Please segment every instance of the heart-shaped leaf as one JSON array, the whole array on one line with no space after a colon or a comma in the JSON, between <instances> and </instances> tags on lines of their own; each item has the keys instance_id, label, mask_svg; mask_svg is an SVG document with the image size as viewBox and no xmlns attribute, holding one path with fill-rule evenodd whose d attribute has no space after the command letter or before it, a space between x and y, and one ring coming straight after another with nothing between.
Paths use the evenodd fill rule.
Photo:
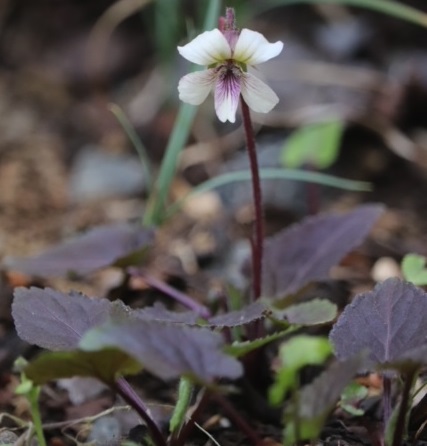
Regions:
<instances>
[{"instance_id":1,"label":"heart-shaped leaf","mask_svg":"<svg viewBox=\"0 0 427 446\"><path fill-rule=\"evenodd\" d=\"M415 357L419 348L426 346L427 342L427 293L410 283L393 278L375 286L373 291L357 295L351 304L346 307L338 319L330 334L330 338L335 348L336 355L342 359L350 357L358 352L366 349L370 350L370 359L373 364L384 364L406 359L409 352L413 351L412 356Z\"/></svg>"},{"instance_id":2,"label":"heart-shaped leaf","mask_svg":"<svg viewBox=\"0 0 427 446\"><path fill-rule=\"evenodd\" d=\"M220 334L204 328L195 328L138 319L130 319L126 321L122 320L116 321L110 320L86 333L80 343L80 349L87 351L96 351L112 347L119 349L136 359L148 370L155 375L163 379L170 379L185 375L195 377L205 382L209 382L216 378L221 377L234 379L242 375L242 366L237 360L227 355L222 351L223 345L223 340Z\"/></svg>"},{"instance_id":3,"label":"heart-shaped leaf","mask_svg":"<svg viewBox=\"0 0 427 446\"><path fill-rule=\"evenodd\" d=\"M25 372L28 377L38 385L44 384L52 380L77 376L84 377L91 377L96 378L109 385L113 384L119 375L137 374L142 368L140 363L122 351L115 349L106 349L95 352L87 352L76 350L64 352L47 352L43 353L34 360L26 367Z\"/></svg>"},{"instance_id":4,"label":"heart-shaped leaf","mask_svg":"<svg viewBox=\"0 0 427 446\"><path fill-rule=\"evenodd\" d=\"M321 215L307 218L300 223L281 232L267 240L264 253L264 260L263 295L267 297L282 297L296 292L306 285L313 281L326 279L332 266L336 265L344 256L361 243L383 211L383 207L379 205L364 205L344 215Z\"/></svg>"},{"instance_id":5,"label":"heart-shaped leaf","mask_svg":"<svg viewBox=\"0 0 427 446\"><path fill-rule=\"evenodd\" d=\"M34 257L22 258L16 258L10 257L5 259L4 265L7 269L19 271L26 274L40 277L85 275L98 269L112 265L116 263L120 265L126 264L125 260L140 261L139 257L132 259L131 255L146 250L152 242L154 233L146 228L129 224L114 224L95 228L74 239L54 247Z\"/></svg>"},{"instance_id":6,"label":"heart-shaped leaf","mask_svg":"<svg viewBox=\"0 0 427 446\"><path fill-rule=\"evenodd\" d=\"M427 272L426 263L427 259L423 256L415 254L407 254L403 259L401 265L403 274L406 280L414 284L419 286L423 286L427 285Z\"/></svg>"}]
</instances>

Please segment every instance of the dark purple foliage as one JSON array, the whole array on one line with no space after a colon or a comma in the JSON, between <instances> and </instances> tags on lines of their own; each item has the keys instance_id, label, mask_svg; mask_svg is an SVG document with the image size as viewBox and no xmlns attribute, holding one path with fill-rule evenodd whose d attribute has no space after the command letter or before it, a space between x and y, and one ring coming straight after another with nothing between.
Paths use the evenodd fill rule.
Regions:
<instances>
[{"instance_id":1,"label":"dark purple foliage","mask_svg":"<svg viewBox=\"0 0 427 446\"><path fill-rule=\"evenodd\" d=\"M182 312L178 312L167 310L162 304L157 303L152 306L137 310L133 310L134 316L141 319L150 321L151 320L194 326L199 325L212 328L230 328L248 324L254 321L265 317L269 312L266 306L262 303L258 301L244 307L243 309L234 311L213 317L206 320L202 319L195 313L191 311Z\"/></svg>"},{"instance_id":2,"label":"dark purple foliage","mask_svg":"<svg viewBox=\"0 0 427 446\"><path fill-rule=\"evenodd\" d=\"M17 288L12 309L17 331L20 337L28 342L52 350L73 350L78 348L81 341L84 350L95 351L110 347L119 349L141 363L155 375L165 379L174 378L186 373L205 381L210 381L216 377L237 378L242 372L241 365L237 360L222 352L223 342L221 335L206 328L192 328L170 322L173 318L173 313L157 307L145 310L132 310L120 301L112 303L105 299L93 299L77 293L64 294L50 289L26 288ZM100 376L100 371L91 363L84 364L86 356L76 353L66 356L69 366L76 370L86 370L87 376ZM116 350L111 353L98 356L107 364L111 355L118 358ZM45 360L56 364L58 357L49 355ZM121 367L129 363L124 355L124 364L117 364ZM40 368L37 368L38 378L40 379ZM157 320L151 317L157 314ZM163 319L168 319L169 323L165 323Z\"/></svg>"},{"instance_id":3,"label":"dark purple foliage","mask_svg":"<svg viewBox=\"0 0 427 446\"><path fill-rule=\"evenodd\" d=\"M102 323L108 318L111 306L110 302L105 299L90 298L76 292L65 294L48 288L43 289L33 288L19 288L15 289L12 307L12 313L18 335L24 340L28 342L50 350L68 350L77 348L79 342L84 333L91 328Z\"/></svg>"},{"instance_id":4,"label":"dark purple foliage","mask_svg":"<svg viewBox=\"0 0 427 446\"><path fill-rule=\"evenodd\" d=\"M96 351L106 348L117 348L139 361L148 370L155 375L163 379L169 379L176 378L184 374L194 376L204 381L211 381L216 377L237 378L242 374L242 366L237 360L227 355L222 351L223 345L223 340L220 334L204 328L194 328L177 325L131 318L127 322L123 320L117 322L112 320L88 332L81 341L80 348L86 351Z\"/></svg>"},{"instance_id":5,"label":"dark purple foliage","mask_svg":"<svg viewBox=\"0 0 427 446\"><path fill-rule=\"evenodd\" d=\"M370 360L375 364L382 364L409 359L420 360L419 349L427 347L427 293L410 283L394 278L377 285L373 291L357 295L351 304L346 307L331 332L330 337L331 341L334 345L336 354L341 359L347 358L362 350L368 349L370 353Z\"/></svg>"},{"instance_id":6,"label":"dark purple foliage","mask_svg":"<svg viewBox=\"0 0 427 446\"><path fill-rule=\"evenodd\" d=\"M364 205L346 214L338 215L322 215L308 218L301 222L281 232L267 240L264 252L263 296L270 297L282 297L296 292L306 285L313 281L326 279L332 266L338 264L343 257L362 242L369 232L371 228L383 211L383 205Z\"/></svg>"},{"instance_id":7,"label":"dark purple foliage","mask_svg":"<svg viewBox=\"0 0 427 446\"><path fill-rule=\"evenodd\" d=\"M133 253L140 251L149 246L153 239L153 231L138 226L129 224L114 224L95 228L84 234L33 257L25 258L6 258L4 264L7 269L19 271L26 274L42 277L63 276L71 274L84 275L103 267L110 266Z\"/></svg>"},{"instance_id":8,"label":"dark purple foliage","mask_svg":"<svg viewBox=\"0 0 427 446\"><path fill-rule=\"evenodd\" d=\"M179 312L167 310L165 306L161 303L155 303L153 306L140 309L136 309L131 312L136 318L147 321L169 322L169 323L189 325L197 325L200 318L197 313L191 311Z\"/></svg>"},{"instance_id":9,"label":"dark purple foliage","mask_svg":"<svg viewBox=\"0 0 427 446\"><path fill-rule=\"evenodd\" d=\"M210 318L207 322L207 326L214 328L235 327L247 324L263 318L271 312L262 302L256 301L246 306L240 310L238 310L227 313Z\"/></svg>"}]
</instances>

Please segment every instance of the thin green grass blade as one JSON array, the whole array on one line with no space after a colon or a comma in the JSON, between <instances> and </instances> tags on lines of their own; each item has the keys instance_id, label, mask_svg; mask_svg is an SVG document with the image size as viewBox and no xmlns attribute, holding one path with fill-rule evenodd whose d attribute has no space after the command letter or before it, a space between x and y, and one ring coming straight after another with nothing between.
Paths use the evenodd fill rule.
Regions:
<instances>
[{"instance_id":1,"label":"thin green grass blade","mask_svg":"<svg viewBox=\"0 0 427 446\"><path fill-rule=\"evenodd\" d=\"M122 109L117 104L111 103L108 107L113 114L114 115L124 131L135 149L140 159L143 171L144 179L148 192L150 192L152 181L152 170L151 165L146 149L131 123Z\"/></svg>"},{"instance_id":2,"label":"thin green grass blade","mask_svg":"<svg viewBox=\"0 0 427 446\"><path fill-rule=\"evenodd\" d=\"M295 169L271 168L265 168L260 170L261 179L268 180L276 180L278 179L287 180L308 182L321 185L345 190L362 192L371 191L372 187L371 183L345 179L326 174ZM180 209L185 201L190 197L233 183L251 180L251 172L248 170L242 170L223 174L213 178L205 182L192 189L190 193L169 207L167 214L168 218Z\"/></svg>"},{"instance_id":3,"label":"thin green grass blade","mask_svg":"<svg viewBox=\"0 0 427 446\"><path fill-rule=\"evenodd\" d=\"M182 150L187 140L196 112L196 107L186 104L181 104L176 121L167 145L165 155L161 165L157 181L148 201L147 211L145 213L143 223L146 226L156 226L160 224L164 218L166 203L172 181L176 171L178 157ZM221 2L218 0L211 0L207 9L203 29L208 30L214 28L219 17Z\"/></svg>"},{"instance_id":4,"label":"thin green grass blade","mask_svg":"<svg viewBox=\"0 0 427 446\"><path fill-rule=\"evenodd\" d=\"M389 0L265 0L262 2L257 3L254 7L255 11L257 14L279 6L284 6L303 3L320 4L335 4L359 7L369 9L388 15L425 27L427 27L427 14L413 7Z\"/></svg>"}]
</instances>

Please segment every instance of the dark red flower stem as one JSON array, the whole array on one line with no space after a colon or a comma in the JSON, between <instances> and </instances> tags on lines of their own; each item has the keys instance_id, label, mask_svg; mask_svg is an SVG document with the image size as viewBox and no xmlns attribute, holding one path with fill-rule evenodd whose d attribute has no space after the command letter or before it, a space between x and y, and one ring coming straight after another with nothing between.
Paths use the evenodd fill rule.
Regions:
<instances>
[{"instance_id":1,"label":"dark red flower stem","mask_svg":"<svg viewBox=\"0 0 427 446\"><path fill-rule=\"evenodd\" d=\"M112 387L125 401L128 404L132 407L145 422L153 442L157 446L168 446L165 438L161 431L149 414L149 410L130 385L123 377L117 379Z\"/></svg>"},{"instance_id":2,"label":"dark red flower stem","mask_svg":"<svg viewBox=\"0 0 427 446\"><path fill-rule=\"evenodd\" d=\"M264 235L263 222L263 211L261 185L254 133L250 116L249 107L241 95L241 105L247 148L249 159L252 178L252 183L254 206L255 213L254 232L252 243L252 269L253 275L252 279L253 295L254 300L258 299L261 294L262 265L263 263L263 239Z\"/></svg>"}]
</instances>

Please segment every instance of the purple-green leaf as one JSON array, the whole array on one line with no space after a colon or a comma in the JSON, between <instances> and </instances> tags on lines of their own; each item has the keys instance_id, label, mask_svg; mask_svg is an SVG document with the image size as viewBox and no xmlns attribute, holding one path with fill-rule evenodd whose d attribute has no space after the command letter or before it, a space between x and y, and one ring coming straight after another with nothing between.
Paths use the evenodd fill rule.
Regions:
<instances>
[{"instance_id":1,"label":"purple-green leaf","mask_svg":"<svg viewBox=\"0 0 427 446\"><path fill-rule=\"evenodd\" d=\"M419 361L418 351L427 345L427 293L412 284L393 277L376 286L373 291L357 295L351 304L346 307L331 332L330 338L338 358L345 359L362 350L369 349L371 362L375 364L382 364L412 359Z\"/></svg>"},{"instance_id":2,"label":"purple-green leaf","mask_svg":"<svg viewBox=\"0 0 427 446\"><path fill-rule=\"evenodd\" d=\"M5 268L18 271L30 275L44 277L76 275L85 275L101 268L115 264L126 265L131 258L131 254L144 252L149 246L153 239L153 232L143 227L123 223L103 226L92 229L86 233L35 256L26 258L12 257L6 258L4 262Z\"/></svg>"},{"instance_id":3,"label":"purple-green leaf","mask_svg":"<svg viewBox=\"0 0 427 446\"><path fill-rule=\"evenodd\" d=\"M70 350L76 348L83 334L91 328L102 323L108 318L112 303L105 299L91 298L75 292L67 294L47 288L43 289L33 287L31 288L15 288L12 309L12 314L18 334L22 339L28 342L50 350Z\"/></svg>"},{"instance_id":4,"label":"purple-green leaf","mask_svg":"<svg viewBox=\"0 0 427 446\"><path fill-rule=\"evenodd\" d=\"M342 258L361 243L383 211L383 206L370 204L358 207L351 212L344 214L332 214L310 217L301 222L281 232L267 240L264 253L263 295L267 297L282 297L296 292L306 285L314 281L327 279L331 267L340 262Z\"/></svg>"},{"instance_id":5,"label":"purple-green leaf","mask_svg":"<svg viewBox=\"0 0 427 446\"><path fill-rule=\"evenodd\" d=\"M47 352L43 353L30 363L25 369L26 375L38 385L44 384L52 380L77 376L84 377L91 377L96 378L109 385L113 384L119 375L137 374L141 369L141 365L131 357L122 351L115 349L106 349L95 352L88 352L76 350L64 352Z\"/></svg>"},{"instance_id":6,"label":"purple-green leaf","mask_svg":"<svg viewBox=\"0 0 427 446\"><path fill-rule=\"evenodd\" d=\"M281 331L277 331L272 334L268 335L264 337L255 339L251 341L245 341L241 342L237 341L233 342L231 345L227 345L224 349L227 353L237 358L242 357L253 351L261 348L266 345L283 337L288 336L293 333L296 329L296 327L290 327L286 329Z\"/></svg>"},{"instance_id":7,"label":"purple-green leaf","mask_svg":"<svg viewBox=\"0 0 427 446\"><path fill-rule=\"evenodd\" d=\"M274 310L273 315L274 318L284 320L291 324L306 325L312 325L321 324L332 321L336 317L337 311L337 306L328 300L326 299L313 299L313 300L289 306L283 310Z\"/></svg>"},{"instance_id":8,"label":"purple-green leaf","mask_svg":"<svg viewBox=\"0 0 427 446\"><path fill-rule=\"evenodd\" d=\"M170 379L185 375L193 376L203 381L208 382L221 377L234 379L239 377L242 373L242 366L237 360L227 355L222 351L223 345L223 339L219 334L204 328L196 328L139 319L135 320L131 318L128 322L110 320L104 324L91 330L85 335L80 343L80 348L86 351L96 351L111 347L120 349L139 361L151 373L163 379Z\"/></svg>"},{"instance_id":9,"label":"purple-green leaf","mask_svg":"<svg viewBox=\"0 0 427 446\"><path fill-rule=\"evenodd\" d=\"M271 312L266 305L259 301L256 301L246 306L239 310L234 311L213 317L207 321L206 325L212 328L222 328L227 327L231 328L247 324L263 318L268 314L272 313Z\"/></svg>"},{"instance_id":10,"label":"purple-green leaf","mask_svg":"<svg viewBox=\"0 0 427 446\"><path fill-rule=\"evenodd\" d=\"M203 320L193 311L178 312L167 310L161 303L157 303L152 306L133 311L134 316L143 320L148 320L193 326L199 325L212 328L231 328L247 324L265 317L270 311L262 302L258 301L246 306L240 310L233 311L209 318L208 320Z\"/></svg>"}]
</instances>

